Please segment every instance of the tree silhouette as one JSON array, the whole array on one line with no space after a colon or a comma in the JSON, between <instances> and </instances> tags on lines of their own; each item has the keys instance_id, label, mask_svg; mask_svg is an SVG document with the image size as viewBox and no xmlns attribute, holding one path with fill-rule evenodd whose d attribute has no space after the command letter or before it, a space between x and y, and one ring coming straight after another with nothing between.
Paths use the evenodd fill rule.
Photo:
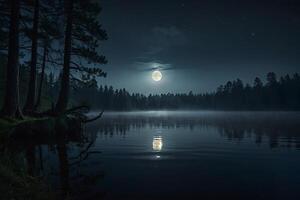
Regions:
<instances>
[{"instance_id":1,"label":"tree silhouette","mask_svg":"<svg viewBox=\"0 0 300 200\"><path fill-rule=\"evenodd\" d=\"M24 108L24 113L33 111L35 103L36 91L36 75L38 48L38 37L39 21L40 15L39 17L40 7L40 0L34 0L34 8L33 25L32 29L31 34L30 33L32 43L31 48L31 53L30 72L30 77L28 89L27 97Z\"/></svg>"},{"instance_id":2,"label":"tree silhouette","mask_svg":"<svg viewBox=\"0 0 300 200\"><path fill-rule=\"evenodd\" d=\"M8 55L7 61L6 78L6 83L4 103L2 110L2 115L9 117L22 117L22 113L19 106L19 31L20 9L20 0L10 0L10 25L9 32Z\"/></svg>"},{"instance_id":3,"label":"tree silhouette","mask_svg":"<svg viewBox=\"0 0 300 200\"><path fill-rule=\"evenodd\" d=\"M99 54L97 50L100 41L107 39L107 34L102 28L98 20L98 16L101 11L101 9L98 3L91 0L84 1L70 0L65 0L66 29L65 32L64 59L63 70L60 91L56 105L55 110L57 113L61 113L67 108L69 99L70 87L70 77L77 81L87 81L95 76L101 77L107 75L100 68L87 66L93 63L96 64L104 64L107 62L105 57ZM81 79L71 74L71 69L83 74Z\"/></svg>"},{"instance_id":4,"label":"tree silhouette","mask_svg":"<svg viewBox=\"0 0 300 200\"><path fill-rule=\"evenodd\" d=\"M66 26L65 33L64 54L63 69L60 92L57 103L55 109L55 111L59 113L63 111L67 108L68 100L69 100L70 76L70 69L72 42L72 34L73 14L73 9L74 5L73 4L73 0L65 0L65 4Z\"/></svg>"}]
</instances>

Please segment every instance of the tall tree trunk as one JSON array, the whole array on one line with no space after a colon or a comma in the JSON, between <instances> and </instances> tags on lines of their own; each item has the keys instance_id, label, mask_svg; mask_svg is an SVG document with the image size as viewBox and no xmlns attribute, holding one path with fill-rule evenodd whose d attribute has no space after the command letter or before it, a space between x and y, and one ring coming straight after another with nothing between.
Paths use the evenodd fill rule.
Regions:
<instances>
[{"instance_id":1,"label":"tall tree trunk","mask_svg":"<svg viewBox=\"0 0 300 200\"><path fill-rule=\"evenodd\" d=\"M35 110L37 110L40 105L41 99L42 90L44 78L45 70L46 63L47 51L47 45L45 41L44 48L43 57L42 66L41 77L40 81L39 86L37 97L37 100L35 106Z\"/></svg>"},{"instance_id":2,"label":"tall tree trunk","mask_svg":"<svg viewBox=\"0 0 300 200\"><path fill-rule=\"evenodd\" d=\"M19 27L20 5L20 0L10 0L11 11L10 12L10 19L9 38L8 57L6 75L6 86L4 102L2 112L2 116L13 117L23 117L19 107Z\"/></svg>"},{"instance_id":3,"label":"tall tree trunk","mask_svg":"<svg viewBox=\"0 0 300 200\"><path fill-rule=\"evenodd\" d=\"M70 63L72 47L72 33L73 13L73 0L66 0L65 3L66 17L67 15L66 24L65 36L64 53L64 61L62 78L61 82L61 86L57 103L55 108L55 112L58 113L62 113L67 107L69 98L70 82Z\"/></svg>"},{"instance_id":4,"label":"tall tree trunk","mask_svg":"<svg viewBox=\"0 0 300 200\"><path fill-rule=\"evenodd\" d=\"M30 78L29 85L28 89L26 102L24 108L24 112L32 112L34 109L35 100L36 92L36 72L37 58L38 38L38 34L39 14L39 0L35 0L34 13L33 23L32 36L32 42L31 55L31 59Z\"/></svg>"}]
</instances>

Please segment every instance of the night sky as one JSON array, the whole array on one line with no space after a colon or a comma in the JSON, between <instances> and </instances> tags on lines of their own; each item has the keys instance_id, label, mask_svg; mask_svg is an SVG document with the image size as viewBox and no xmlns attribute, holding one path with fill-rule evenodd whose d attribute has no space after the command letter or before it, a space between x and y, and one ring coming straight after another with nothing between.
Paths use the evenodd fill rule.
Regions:
<instances>
[{"instance_id":1,"label":"night sky","mask_svg":"<svg viewBox=\"0 0 300 200\"><path fill-rule=\"evenodd\" d=\"M106 79L100 79L100 84L112 85L116 88L125 88L131 92L152 93L187 92L191 90L196 93L213 91L221 84L233 79L239 78L248 83L252 83L254 78L258 76L264 79L267 72L273 71L280 75L300 71L300 13L300 1L288 0L275 1L255 0L185 0L102 0L101 4L103 9L101 16L101 21L109 36L109 40L104 42L100 50L106 55L109 63L102 68L109 74ZM159 82L152 81L151 75L153 67L159 67L163 75L163 79Z\"/></svg>"}]
</instances>

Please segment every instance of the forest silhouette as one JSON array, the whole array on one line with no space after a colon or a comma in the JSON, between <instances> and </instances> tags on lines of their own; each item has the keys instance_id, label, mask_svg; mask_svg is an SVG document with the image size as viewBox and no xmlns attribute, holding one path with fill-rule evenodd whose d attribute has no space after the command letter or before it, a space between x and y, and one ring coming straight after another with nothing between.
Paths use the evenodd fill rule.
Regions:
<instances>
[{"instance_id":1,"label":"forest silhouette","mask_svg":"<svg viewBox=\"0 0 300 200\"><path fill-rule=\"evenodd\" d=\"M196 94L191 91L188 93L181 93L151 94L147 95L139 93L129 93L125 88L121 89L115 89L111 86L103 86L98 84L95 78L84 82L72 82L73 86L71 90L70 100L72 105L87 105L94 109L100 109L116 111L141 110L176 109L233 110L300 110L300 77L298 72L291 76L287 75L277 78L275 73L271 72L267 74L265 84L260 78L256 77L252 85L245 84L239 79L229 81L223 85L219 86L214 92L200 94ZM58 97L58 93L60 85L60 76L56 79L52 73L45 76L42 95L43 105L49 107L54 100ZM26 91L26 84L21 84L22 91ZM20 73L26 73L25 67ZM41 78L41 74L38 74L38 78ZM23 79L22 81L27 81Z\"/></svg>"}]
</instances>

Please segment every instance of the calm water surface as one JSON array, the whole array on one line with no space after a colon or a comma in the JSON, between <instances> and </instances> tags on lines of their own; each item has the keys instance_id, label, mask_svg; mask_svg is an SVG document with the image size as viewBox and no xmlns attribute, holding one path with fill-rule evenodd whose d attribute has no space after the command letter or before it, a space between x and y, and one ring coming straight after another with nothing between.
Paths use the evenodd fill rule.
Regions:
<instances>
[{"instance_id":1,"label":"calm water surface","mask_svg":"<svg viewBox=\"0 0 300 200\"><path fill-rule=\"evenodd\" d=\"M274 112L198 112L151 111L142 112L105 113L103 118L84 127L83 136L78 140L64 140L60 144L44 145L35 148L35 157L34 167L38 173L48 178L56 189L60 190L67 197L69 192L76 199L202 199L287 199L296 200L300 199L300 113Z\"/></svg>"}]
</instances>

